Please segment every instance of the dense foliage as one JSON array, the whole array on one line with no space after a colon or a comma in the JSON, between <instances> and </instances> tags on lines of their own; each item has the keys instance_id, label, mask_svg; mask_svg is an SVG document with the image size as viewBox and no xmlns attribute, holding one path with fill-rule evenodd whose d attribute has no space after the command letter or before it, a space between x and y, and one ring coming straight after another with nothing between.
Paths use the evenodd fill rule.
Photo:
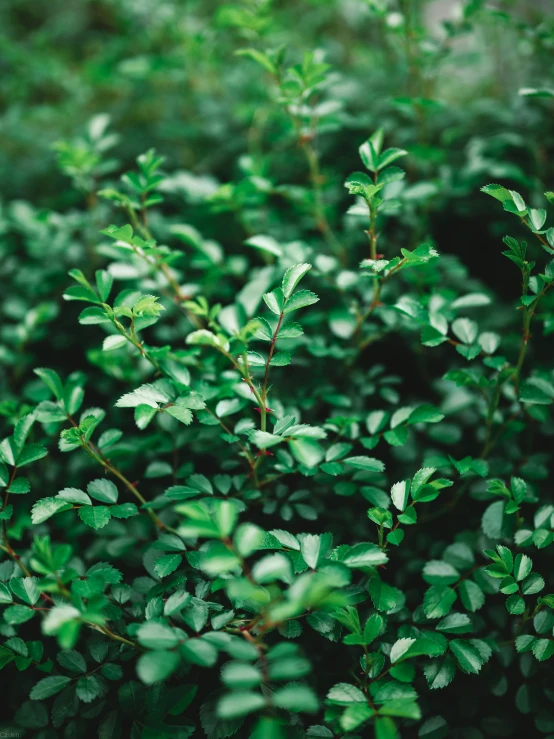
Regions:
<instances>
[{"instance_id":1,"label":"dense foliage","mask_svg":"<svg viewBox=\"0 0 554 739\"><path fill-rule=\"evenodd\" d=\"M554 53L554 17L536 3L464 1L440 24L424 0L241 0L235 4L189 1L84 0L78 3L5 0L0 11L6 34L0 49L3 157L0 256L4 275L0 335L0 522L0 665L4 688L2 736L166 739L243 737L252 739L554 736L554 574L554 503L551 492L554 379L550 348L554 322L554 197L551 180L553 91L547 86Z\"/></svg>"}]
</instances>

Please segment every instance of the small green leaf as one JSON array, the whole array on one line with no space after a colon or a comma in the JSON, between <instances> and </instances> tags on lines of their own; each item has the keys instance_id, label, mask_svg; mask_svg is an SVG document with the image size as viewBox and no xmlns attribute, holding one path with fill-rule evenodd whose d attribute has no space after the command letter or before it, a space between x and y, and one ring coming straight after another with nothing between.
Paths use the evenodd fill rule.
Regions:
<instances>
[{"instance_id":1,"label":"small green leaf","mask_svg":"<svg viewBox=\"0 0 554 739\"><path fill-rule=\"evenodd\" d=\"M466 640L455 639L450 641L449 647L456 659L462 671L466 673L474 674L478 674L483 664L480 654L476 647Z\"/></svg>"},{"instance_id":2,"label":"small green leaf","mask_svg":"<svg viewBox=\"0 0 554 739\"><path fill-rule=\"evenodd\" d=\"M384 463L375 458L360 456L350 457L343 460L344 463L357 469L373 472L380 472L384 471L385 467Z\"/></svg>"},{"instance_id":3,"label":"small green leaf","mask_svg":"<svg viewBox=\"0 0 554 739\"><path fill-rule=\"evenodd\" d=\"M306 263L294 265L288 268L283 277L282 284L282 288L285 299L288 300L300 281L311 268L313 266Z\"/></svg>"},{"instance_id":4,"label":"small green leaf","mask_svg":"<svg viewBox=\"0 0 554 739\"><path fill-rule=\"evenodd\" d=\"M87 487L87 491L91 497L105 503L116 503L118 498L118 492L116 486L110 481L104 478L100 478L89 483Z\"/></svg>"},{"instance_id":5,"label":"small green leaf","mask_svg":"<svg viewBox=\"0 0 554 739\"><path fill-rule=\"evenodd\" d=\"M224 696L219 702L217 710L220 717L226 719L232 719L244 716L260 709L265 705L265 700L262 694L257 692L237 690Z\"/></svg>"},{"instance_id":6,"label":"small green leaf","mask_svg":"<svg viewBox=\"0 0 554 739\"><path fill-rule=\"evenodd\" d=\"M180 660L179 655L175 652L160 650L146 652L139 659L137 663L137 673L142 682L149 685L165 680L176 670Z\"/></svg>"},{"instance_id":7,"label":"small green leaf","mask_svg":"<svg viewBox=\"0 0 554 739\"><path fill-rule=\"evenodd\" d=\"M174 572L180 565L182 561L182 557L177 554L168 554L157 559L154 565L154 570L158 577L163 578Z\"/></svg>"},{"instance_id":8,"label":"small green leaf","mask_svg":"<svg viewBox=\"0 0 554 739\"><path fill-rule=\"evenodd\" d=\"M14 595L29 605L35 605L40 596L40 591L38 586L39 580L35 577L26 577L24 578L11 578L9 585Z\"/></svg>"},{"instance_id":9,"label":"small green leaf","mask_svg":"<svg viewBox=\"0 0 554 739\"><path fill-rule=\"evenodd\" d=\"M415 642L416 640L412 638L403 638L396 641L391 648L390 657L391 662L394 663L401 659Z\"/></svg>"},{"instance_id":10,"label":"small green leaf","mask_svg":"<svg viewBox=\"0 0 554 739\"><path fill-rule=\"evenodd\" d=\"M513 571L514 577L516 581L520 581L527 577L531 571L532 567L532 562L531 558L524 554L517 554L514 561L514 566Z\"/></svg>"},{"instance_id":11,"label":"small green leaf","mask_svg":"<svg viewBox=\"0 0 554 739\"><path fill-rule=\"evenodd\" d=\"M33 524L37 525L47 520L56 513L62 511L70 509L72 507L70 503L58 498L43 498L33 505L31 512L31 519Z\"/></svg>"},{"instance_id":12,"label":"small green leaf","mask_svg":"<svg viewBox=\"0 0 554 739\"><path fill-rule=\"evenodd\" d=\"M184 424L189 425L193 419L193 415L191 410L179 404L175 404L164 408L164 411Z\"/></svg>"},{"instance_id":13,"label":"small green leaf","mask_svg":"<svg viewBox=\"0 0 554 739\"><path fill-rule=\"evenodd\" d=\"M432 585L426 592L424 598L424 611L427 618L431 619L440 618L448 614L457 597L456 593L452 588L442 585Z\"/></svg>"},{"instance_id":14,"label":"small green leaf","mask_svg":"<svg viewBox=\"0 0 554 739\"><path fill-rule=\"evenodd\" d=\"M283 292L281 288L277 288L271 292L263 295L264 301L270 310L277 315L281 315L285 301Z\"/></svg>"},{"instance_id":15,"label":"small green leaf","mask_svg":"<svg viewBox=\"0 0 554 739\"><path fill-rule=\"evenodd\" d=\"M87 666L85 659L80 653L74 650L63 650L57 654L57 660L61 666L73 672L82 673L86 672Z\"/></svg>"},{"instance_id":16,"label":"small green leaf","mask_svg":"<svg viewBox=\"0 0 554 739\"><path fill-rule=\"evenodd\" d=\"M299 309L313 304L319 301L319 297L312 292L307 290L300 290L293 295L286 303L284 309L284 313L287 314Z\"/></svg>"},{"instance_id":17,"label":"small green leaf","mask_svg":"<svg viewBox=\"0 0 554 739\"><path fill-rule=\"evenodd\" d=\"M30 693L31 700L43 700L59 693L67 684L71 682L71 678L64 676L53 676L44 678L34 685Z\"/></svg>"},{"instance_id":18,"label":"small green leaf","mask_svg":"<svg viewBox=\"0 0 554 739\"><path fill-rule=\"evenodd\" d=\"M111 516L109 508L105 506L93 506L89 507L83 507L79 509L78 514L80 519L87 525L96 530L101 529L109 523Z\"/></svg>"}]
</instances>

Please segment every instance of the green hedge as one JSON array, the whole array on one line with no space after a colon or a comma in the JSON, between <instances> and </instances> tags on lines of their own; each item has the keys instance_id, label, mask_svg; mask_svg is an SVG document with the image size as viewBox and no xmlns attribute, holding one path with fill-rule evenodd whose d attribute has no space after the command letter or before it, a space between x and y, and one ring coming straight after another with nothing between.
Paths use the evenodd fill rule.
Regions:
<instances>
[{"instance_id":1,"label":"green hedge","mask_svg":"<svg viewBox=\"0 0 554 739\"><path fill-rule=\"evenodd\" d=\"M465 1L438 24L433 4L411 0L304 0L300 3L103 0L77 3L7 0L0 10L5 37L0 51L2 114L0 253L3 269L0 336L0 522L0 662L4 686L3 736L121 739L250 738L422 739L554 736L554 687L549 659L554 653L552 451L554 384L550 346L554 323L554 242L552 174L554 92L548 87L554 46L554 18L545 11L512 2Z\"/></svg>"}]
</instances>

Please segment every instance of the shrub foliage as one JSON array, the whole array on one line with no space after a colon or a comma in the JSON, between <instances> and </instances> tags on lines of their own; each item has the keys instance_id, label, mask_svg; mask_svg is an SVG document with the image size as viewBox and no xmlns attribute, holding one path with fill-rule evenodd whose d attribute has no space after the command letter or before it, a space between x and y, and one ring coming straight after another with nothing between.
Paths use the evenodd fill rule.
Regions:
<instances>
[{"instance_id":1,"label":"shrub foliage","mask_svg":"<svg viewBox=\"0 0 554 739\"><path fill-rule=\"evenodd\" d=\"M1 224L6 275L0 348L3 377L1 462L0 663L11 705L4 736L117 739L367 737L375 739L554 735L550 657L554 656L553 505L549 483L554 385L549 346L554 324L554 193L544 190L553 93L539 83L554 38L551 25L470 1L436 38L423 21L421 3L309 3L272 9L266 2L219 7L210 23L197 3L164 3L153 14L151 40L139 38L135 58L123 24L141 21L138 5L106 2L114 38L95 65L118 55L120 80L91 80L91 51L77 72L98 107L107 86L148 84L147 102L165 73L169 87L146 125L153 147L128 164L141 139L119 112L122 137L102 112L44 154L60 191L34 194L37 163L17 175L18 188L32 200L9 198ZM172 96L181 77L175 55L182 42L184 60L198 59L186 89L202 113L181 134L198 153L198 167L179 168L164 116L181 126ZM501 23L533 79L520 91L487 64L501 46L492 29ZM458 98L447 83L458 60L468 58L476 43L472 83L458 76ZM348 57L348 29L357 23L375 36L370 51L356 29ZM62 103L53 102L54 126L65 132ZM69 75L50 28L51 57ZM14 2L10 51L17 49L18 12ZM5 91L19 121L14 92L4 80ZM221 76L224 101L214 87L214 69ZM127 114L140 129L140 105ZM299 54L307 39L321 50ZM32 116L18 134L33 136ZM366 83L376 102L360 100ZM87 105L75 100L80 117L88 116ZM389 81L376 62L388 59ZM320 34L333 21L323 47Z\"/></svg>"}]
</instances>

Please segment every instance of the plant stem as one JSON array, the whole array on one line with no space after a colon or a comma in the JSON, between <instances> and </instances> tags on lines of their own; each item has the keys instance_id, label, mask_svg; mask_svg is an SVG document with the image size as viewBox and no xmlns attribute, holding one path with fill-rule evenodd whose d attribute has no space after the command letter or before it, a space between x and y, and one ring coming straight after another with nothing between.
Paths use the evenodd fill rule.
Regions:
<instances>
[{"instance_id":1,"label":"plant stem","mask_svg":"<svg viewBox=\"0 0 554 739\"><path fill-rule=\"evenodd\" d=\"M310 139L301 144L309 166L310 178L314 193L314 214L317 227L324 237L332 252L345 264L345 252L340 242L336 236L326 217L321 184L322 180L318 155Z\"/></svg>"},{"instance_id":2,"label":"plant stem","mask_svg":"<svg viewBox=\"0 0 554 739\"><path fill-rule=\"evenodd\" d=\"M107 471L112 474L121 481L128 490L135 496L142 506L147 506L147 501L138 490L135 485L128 480L103 454L97 446L89 440L87 441L81 435L80 439L82 448L98 463ZM152 510L146 507L146 512L158 528L162 530L174 530L164 524ZM78 425L71 416L67 414L68 419L74 428L78 428Z\"/></svg>"},{"instance_id":3,"label":"plant stem","mask_svg":"<svg viewBox=\"0 0 554 739\"><path fill-rule=\"evenodd\" d=\"M261 409L262 417L261 431L266 431L266 416L267 412L266 408L267 402L267 394L270 364L274 354L277 339L284 317L284 312L281 311L278 322L272 337L264 374L261 396L263 408Z\"/></svg>"}]
</instances>

